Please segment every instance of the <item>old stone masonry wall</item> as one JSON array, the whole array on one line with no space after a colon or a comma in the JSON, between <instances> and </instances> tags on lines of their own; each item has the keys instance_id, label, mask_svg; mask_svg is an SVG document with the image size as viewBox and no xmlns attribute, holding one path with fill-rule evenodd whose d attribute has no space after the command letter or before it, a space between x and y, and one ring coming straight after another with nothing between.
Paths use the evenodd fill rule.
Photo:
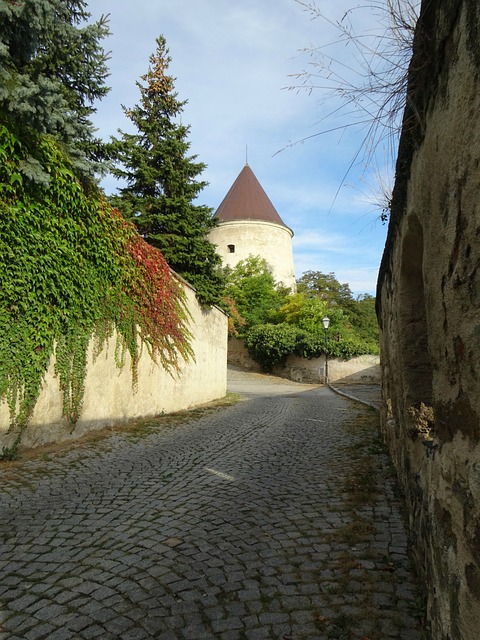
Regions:
<instances>
[{"instance_id":1,"label":"old stone masonry wall","mask_svg":"<svg viewBox=\"0 0 480 640\"><path fill-rule=\"evenodd\" d=\"M476 0L424 0L415 37L413 58L410 66L408 95L398 159L389 230L378 283L378 312L381 325L383 393L383 427L407 496L418 564L429 589L428 609L434 640L473 640L480 637L480 239L480 3Z\"/></svg>"}]
</instances>

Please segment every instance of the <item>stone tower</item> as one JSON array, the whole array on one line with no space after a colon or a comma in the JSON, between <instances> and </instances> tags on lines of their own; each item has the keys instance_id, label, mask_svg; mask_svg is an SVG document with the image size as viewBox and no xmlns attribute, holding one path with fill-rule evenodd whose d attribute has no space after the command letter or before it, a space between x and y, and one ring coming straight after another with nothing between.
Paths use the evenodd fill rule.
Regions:
<instances>
[{"instance_id":1,"label":"stone tower","mask_svg":"<svg viewBox=\"0 0 480 640\"><path fill-rule=\"evenodd\" d=\"M240 173L215 213L220 224L209 233L209 240L215 244L225 266L235 267L238 262L249 257L258 255L266 260L276 281L295 291L295 279L292 244L293 231L285 225L248 164L246 164Z\"/></svg>"}]
</instances>

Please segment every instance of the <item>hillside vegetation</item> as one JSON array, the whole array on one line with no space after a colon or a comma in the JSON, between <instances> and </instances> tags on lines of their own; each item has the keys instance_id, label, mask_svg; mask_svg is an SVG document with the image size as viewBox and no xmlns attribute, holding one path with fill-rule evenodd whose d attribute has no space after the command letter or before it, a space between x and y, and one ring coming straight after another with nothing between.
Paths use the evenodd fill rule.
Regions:
<instances>
[{"instance_id":1,"label":"hillside vegetation","mask_svg":"<svg viewBox=\"0 0 480 640\"><path fill-rule=\"evenodd\" d=\"M246 260L242 261L233 269L228 268L224 271L227 282L224 303L230 314L230 334L243 337L252 357L267 371L277 364L281 364L291 353L311 359L325 353L333 357L349 358L359 354L379 354L379 333L375 310L375 298L367 294L354 298L348 285L339 283L333 273L326 274L316 271L307 271L297 282L297 292L292 294L289 290L277 285L266 261L258 256L251 256ZM323 325L323 317L329 317L330 323L327 335Z\"/></svg>"}]
</instances>

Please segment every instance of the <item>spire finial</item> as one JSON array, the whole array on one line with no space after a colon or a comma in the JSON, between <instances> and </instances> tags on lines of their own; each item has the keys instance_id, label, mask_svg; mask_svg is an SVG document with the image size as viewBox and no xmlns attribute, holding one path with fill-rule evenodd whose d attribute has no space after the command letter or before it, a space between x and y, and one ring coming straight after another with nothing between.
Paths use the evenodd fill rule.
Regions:
<instances>
[{"instance_id":1,"label":"spire finial","mask_svg":"<svg viewBox=\"0 0 480 640\"><path fill-rule=\"evenodd\" d=\"M245 152L245 160L247 166L248 164L248 146L246 143Z\"/></svg>"}]
</instances>

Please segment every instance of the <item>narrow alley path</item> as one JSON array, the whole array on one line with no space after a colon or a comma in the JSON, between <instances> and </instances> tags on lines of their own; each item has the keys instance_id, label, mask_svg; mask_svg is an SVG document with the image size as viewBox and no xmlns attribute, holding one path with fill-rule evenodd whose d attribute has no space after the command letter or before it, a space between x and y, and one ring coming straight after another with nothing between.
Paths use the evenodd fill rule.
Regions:
<instances>
[{"instance_id":1,"label":"narrow alley path","mask_svg":"<svg viewBox=\"0 0 480 640\"><path fill-rule=\"evenodd\" d=\"M421 640L418 600L406 553L407 543L392 472L375 427L376 413L325 388L299 384L267 376L232 371L231 388L241 395L240 403L189 421L155 429L153 421L136 430L114 432L95 443L74 447L56 455L0 467L0 640L142 639L171 640L303 640L337 638Z\"/></svg>"}]
</instances>

